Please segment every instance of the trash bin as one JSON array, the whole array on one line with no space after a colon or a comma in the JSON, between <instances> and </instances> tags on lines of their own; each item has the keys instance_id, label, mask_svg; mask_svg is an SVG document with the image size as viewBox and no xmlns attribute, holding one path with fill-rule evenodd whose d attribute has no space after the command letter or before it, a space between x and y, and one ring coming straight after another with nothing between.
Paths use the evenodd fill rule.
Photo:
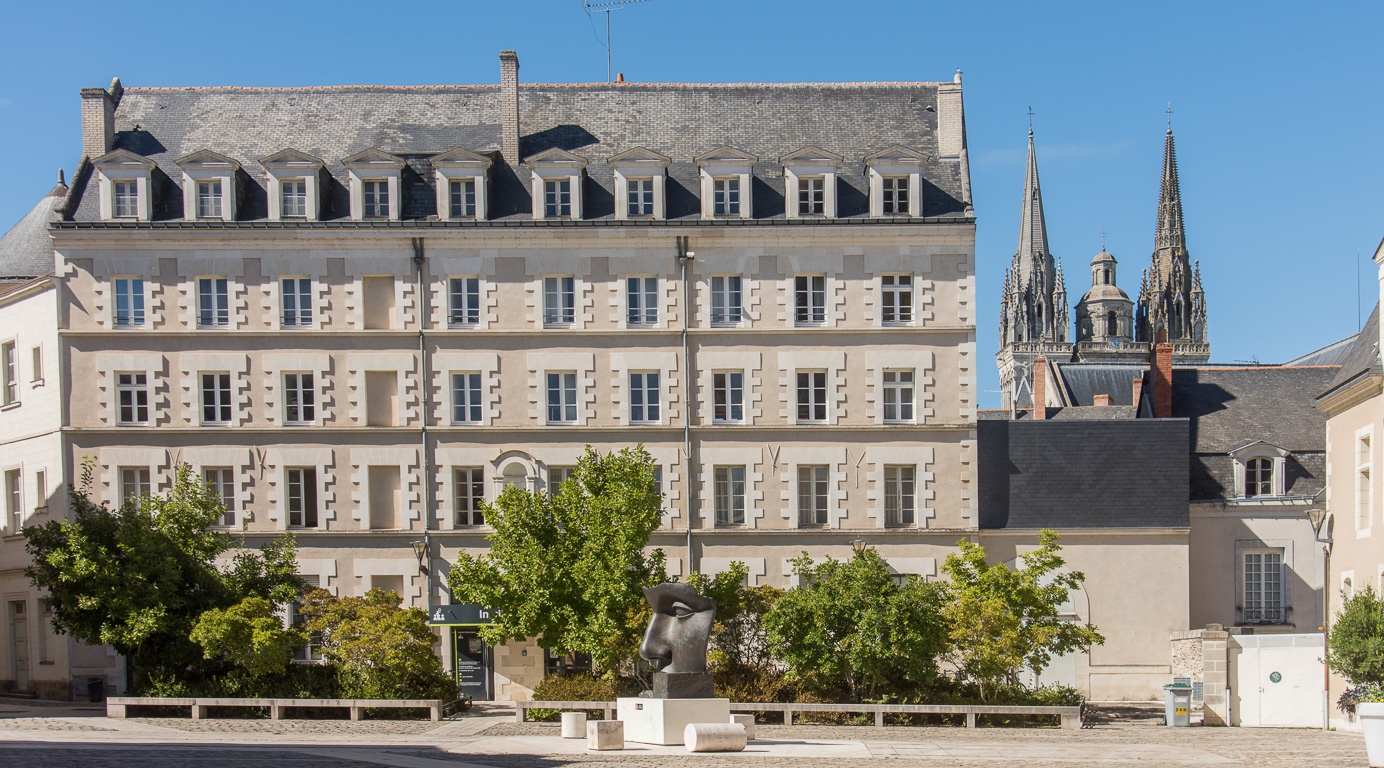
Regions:
<instances>
[{"instance_id":1,"label":"trash bin","mask_svg":"<svg viewBox=\"0 0 1384 768\"><path fill-rule=\"evenodd\" d=\"M1172 727L1189 727L1191 706L1192 686L1175 683L1164 686L1165 694L1165 725Z\"/></svg>"},{"instance_id":2,"label":"trash bin","mask_svg":"<svg viewBox=\"0 0 1384 768\"><path fill-rule=\"evenodd\" d=\"M94 703L99 703L104 701L104 682L102 678L96 677L87 679L89 702Z\"/></svg>"}]
</instances>

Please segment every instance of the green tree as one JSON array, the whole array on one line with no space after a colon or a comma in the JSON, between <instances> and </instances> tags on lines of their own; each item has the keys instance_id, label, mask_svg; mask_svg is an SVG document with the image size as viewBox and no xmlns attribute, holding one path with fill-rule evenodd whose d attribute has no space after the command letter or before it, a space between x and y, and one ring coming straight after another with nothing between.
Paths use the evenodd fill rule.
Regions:
<instances>
[{"instance_id":1,"label":"green tree","mask_svg":"<svg viewBox=\"0 0 1384 768\"><path fill-rule=\"evenodd\" d=\"M1330 668L1356 686L1371 684L1384 686L1384 603L1370 585L1352 597L1342 592L1342 604L1331 626L1330 641L1330 654L1326 662Z\"/></svg>"},{"instance_id":2,"label":"green tree","mask_svg":"<svg viewBox=\"0 0 1384 768\"><path fill-rule=\"evenodd\" d=\"M662 495L654 474L653 461L642 445L602 456L588 446L575 470L556 496L507 487L485 514L494 531L488 538L491 550L479 556L460 554L449 575L449 585L456 598L496 610L496 625L481 631L486 641L494 644L534 637L542 647L562 652L588 653L606 676L613 676L635 658L647 615L642 589L667 580L662 550L645 551L650 535L661 523Z\"/></svg>"},{"instance_id":3,"label":"green tree","mask_svg":"<svg viewBox=\"0 0 1384 768\"><path fill-rule=\"evenodd\" d=\"M435 638L429 626L426 612L416 608L400 609L400 597L392 592L371 588L363 598L335 598L323 589L314 589L305 596L300 611L304 619L304 629L311 634L326 660L341 670L342 696L354 698L436 698L454 700L458 692L457 684L443 669L433 649Z\"/></svg>"},{"instance_id":4,"label":"green tree","mask_svg":"<svg viewBox=\"0 0 1384 768\"><path fill-rule=\"evenodd\" d=\"M802 585L786 591L764 618L769 643L786 667L789 678L806 688L828 696L844 693L857 701L929 682L937 675L937 657L945 650L946 632L942 616L942 593L940 587L912 577L900 585L893 581L886 563L873 548L866 548L844 562L829 558L817 565L805 554L792 562Z\"/></svg>"},{"instance_id":5,"label":"green tree","mask_svg":"<svg viewBox=\"0 0 1384 768\"><path fill-rule=\"evenodd\" d=\"M720 675L738 675L765 670L773 664L773 654L762 619L784 592L768 585L751 587L746 584L748 569L744 562L734 561L727 570L711 576L693 572L687 582L700 593L715 600L717 604L716 619L710 638L708 660L710 669Z\"/></svg>"},{"instance_id":6,"label":"green tree","mask_svg":"<svg viewBox=\"0 0 1384 768\"><path fill-rule=\"evenodd\" d=\"M1063 570L1058 534L1044 529L1040 534L1038 548L1022 556L1023 567L1013 571L1001 563L988 565L983 547L965 540L959 542L959 551L948 556L942 570L949 578L945 613L950 632L952 661L971 679L980 683L982 700L1000 683L1016 684L1019 673L1026 667L1040 674L1054 655L1086 650L1105 641L1095 626L1064 620L1058 612L1073 590L1079 590L1085 582L1082 572Z\"/></svg>"},{"instance_id":7,"label":"green tree","mask_svg":"<svg viewBox=\"0 0 1384 768\"><path fill-rule=\"evenodd\" d=\"M219 495L205 486L185 464L175 468L172 488L166 494L130 499L115 509L91 499L93 464L85 461L80 483L70 491L70 518L24 529L32 565L25 570L35 586L51 594L55 628L89 644L107 644L135 660L136 668L182 670L203 660L201 649L189 637L199 617L208 610L228 608L247 596L260 596L280 604L298 591L300 582L293 576L296 548L291 540L274 542L260 552L237 551L229 575L219 572L214 560L236 545L230 536L211 527L224 512Z\"/></svg>"},{"instance_id":8,"label":"green tree","mask_svg":"<svg viewBox=\"0 0 1384 768\"><path fill-rule=\"evenodd\" d=\"M300 631L285 628L270 601L259 597L247 597L239 603L226 609L213 609L201 614L189 638L202 647L206 659L225 659L244 669L251 677L260 677L283 672L292 660L294 653L305 645L306 639Z\"/></svg>"}]
</instances>

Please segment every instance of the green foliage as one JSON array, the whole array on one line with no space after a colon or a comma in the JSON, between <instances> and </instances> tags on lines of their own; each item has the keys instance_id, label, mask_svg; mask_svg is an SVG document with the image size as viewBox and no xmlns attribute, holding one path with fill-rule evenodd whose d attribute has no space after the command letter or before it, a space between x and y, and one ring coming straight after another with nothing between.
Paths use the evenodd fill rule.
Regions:
<instances>
[{"instance_id":1,"label":"green foliage","mask_svg":"<svg viewBox=\"0 0 1384 768\"><path fill-rule=\"evenodd\" d=\"M1023 567L1013 572L1003 564L988 565L983 547L968 541L959 541L959 552L948 555L942 570L949 578L945 614L949 628L953 661L967 677L980 683L982 700L999 684L1017 682L1018 673L1026 667L1039 674L1054 656L1078 650L1085 651L1105 641L1094 626L1062 620L1058 612L1072 590L1080 589L1084 581L1083 573L1063 571L1058 534L1044 530L1040 535L1040 547L1022 557Z\"/></svg>"},{"instance_id":2,"label":"green foliage","mask_svg":"<svg viewBox=\"0 0 1384 768\"><path fill-rule=\"evenodd\" d=\"M662 495L654 476L652 459L642 446L602 456L588 446L572 475L554 498L508 486L485 515L492 528L489 552L478 556L461 553L449 574L449 586L458 600L487 606L497 612L497 625L482 630L483 639L492 644L534 637L542 647L561 652L587 652L607 676L615 675L635 658L648 615L641 589L667 580L662 550L644 553L650 535L661 523Z\"/></svg>"},{"instance_id":3,"label":"green foliage","mask_svg":"<svg viewBox=\"0 0 1384 768\"><path fill-rule=\"evenodd\" d=\"M185 464L177 466L169 493L127 501L114 510L91 499L93 462L84 462L81 483L70 491L71 518L24 529L32 565L25 571L35 586L51 594L55 628L91 645L109 644L121 653L135 657L137 667L181 669L202 660L201 649L188 638L194 625L205 611L233 606L241 598L256 595L278 602L297 591L297 579L292 577L295 549L291 541L272 543L264 554L241 552L235 557L238 575L229 578L218 571L213 560L234 546L231 537L211 527L224 512L219 495L205 486Z\"/></svg>"},{"instance_id":4,"label":"green foliage","mask_svg":"<svg viewBox=\"0 0 1384 768\"><path fill-rule=\"evenodd\" d=\"M236 605L224 610L214 609L202 614L192 632L190 639L202 646L206 659L224 658L244 669L251 677L260 677L283 671L290 663L295 652L306 644L306 637L299 631L284 628L271 603L264 598L248 597Z\"/></svg>"},{"instance_id":5,"label":"green foliage","mask_svg":"<svg viewBox=\"0 0 1384 768\"><path fill-rule=\"evenodd\" d=\"M855 701L893 689L923 684L937 676L936 659L945 648L946 630L942 620L942 592L938 586L913 577L901 586L892 581L887 564L873 548L865 548L846 562L830 559L815 565L806 554L793 561L802 586L785 592L763 618L768 641L787 668L787 678L808 691L830 696L843 692Z\"/></svg>"},{"instance_id":6,"label":"green foliage","mask_svg":"<svg viewBox=\"0 0 1384 768\"><path fill-rule=\"evenodd\" d=\"M1339 674L1355 686L1384 684L1384 603L1370 585L1351 598L1342 592L1342 604L1331 626L1330 651L1327 663L1331 670Z\"/></svg>"},{"instance_id":7,"label":"green foliage","mask_svg":"<svg viewBox=\"0 0 1384 768\"><path fill-rule=\"evenodd\" d=\"M708 666L716 675L718 682L723 678L739 680L743 683L764 678L761 672L773 667L773 654L763 624L763 617L783 594L783 590L768 586L749 587L745 584L748 569L744 562L734 561L726 571L710 576L693 572L687 582L700 593L715 600L717 604L716 619L711 635L708 652Z\"/></svg>"},{"instance_id":8,"label":"green foliage","mask_svg":"<svg viewBox=\"0 0 1384 768\"><path fill-rule=\"evenodd\" d=\"M426 612L416 608L400 609L400 597L391 592L371 588L364 598L334 598L326 590L316 589L306 595L299 612L305 619L305 629L320 640L320 648L326 660L340 671L343 696L350 698L436 698L450 701L457 698L457 683L443 669L432 648L435 639L428 625Z\"/></svg>"}]
</instances>

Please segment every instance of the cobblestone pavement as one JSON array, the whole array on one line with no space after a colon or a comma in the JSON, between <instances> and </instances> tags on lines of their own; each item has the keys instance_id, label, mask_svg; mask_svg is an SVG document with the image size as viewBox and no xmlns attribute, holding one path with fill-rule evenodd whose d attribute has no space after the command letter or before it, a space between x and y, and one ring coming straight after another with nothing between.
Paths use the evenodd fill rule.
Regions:
<instances>
[{"instance_id":1,"label":"cobblestone pavement","mask_svg":"<svg viewBox=\"0 0 1384 768\"><path fill-rule=\"evenodd\" d=\"M200 720L169 718L131 718L126 722L169 728L191 733L244 733L267 734L348 734L366 737L380 735L410 735L421 734L438 729L440 724L425 720L383 720L379 721L317 720L212 719Z\"/></svg>"}]
</instances>

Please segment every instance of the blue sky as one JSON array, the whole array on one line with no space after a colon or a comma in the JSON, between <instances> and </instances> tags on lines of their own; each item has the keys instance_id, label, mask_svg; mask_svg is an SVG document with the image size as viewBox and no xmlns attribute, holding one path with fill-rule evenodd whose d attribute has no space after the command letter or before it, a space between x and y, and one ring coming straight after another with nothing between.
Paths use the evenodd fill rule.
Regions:
<instances>
[{"instance_id":1,"label":"blue sky","mask_svg":"<svg viewBox=\"0 0 1384 768\"><path fill-rule=\"evenodd\" d=\"M1212 2L1096 3L749 2L646 0L613 13L614 66L631 80L682 82L766 82L946 80L963 68L978 234L978 348L983 407L998 406L995 354L999 287L1016 245L1028 108L1032 105L1051 247L1063 262L1072 302L1089 286L1088 263L1108 231L1108 248L1120 260L1120 285L1133 296L1151 253L1166 106L1173 105L1189 248L1203 269L1214 361L1282 362L1357 330L1357 270L1365 315L1377 300L1371 255L1384 233L1384 69L1378 42L1384 29L1384 3L1289 4ZM14 4L0 12L0 145L11 150L0 192L0 230L17 221L51 186L60 167L71 171L80 154L79 88L106 85L114 75L131 86L490 83L498 81L498 50L518 50L523 82L580 82L605 80L604 15L588 19L578 0L484 3L246 2L234 5L187 2Z\"/></svg>"}]
</instances>

